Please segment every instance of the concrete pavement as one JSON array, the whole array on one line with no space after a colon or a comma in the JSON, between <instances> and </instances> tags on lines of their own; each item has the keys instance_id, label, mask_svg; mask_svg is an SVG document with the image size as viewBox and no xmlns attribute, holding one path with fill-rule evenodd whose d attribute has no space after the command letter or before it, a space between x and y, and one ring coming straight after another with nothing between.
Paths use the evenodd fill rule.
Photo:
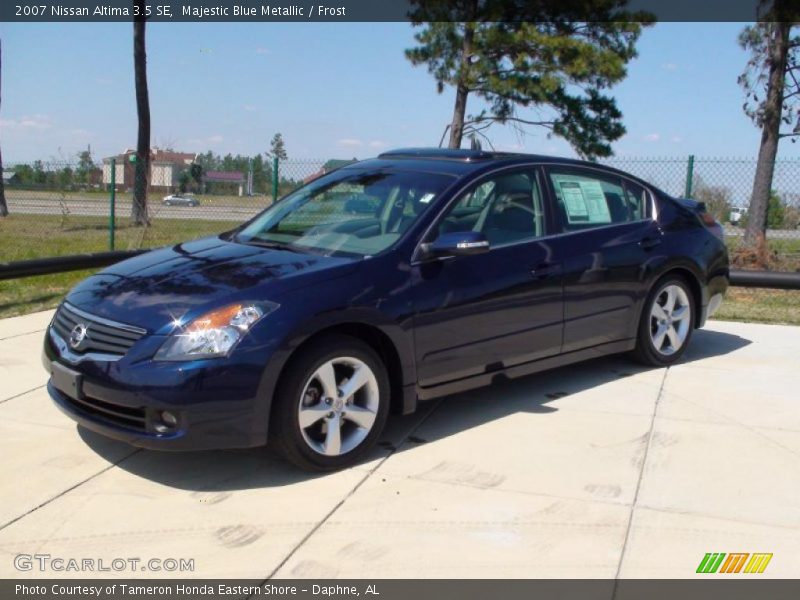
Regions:
<instances>
[{"instance_id":1,"label":"concrete pavement","mask_svg":"<svg viewBox=\"0 0 800 600\"><path fill-rule=\"evenodd\" d=\"M769 552L775 555L762 577L800 577L800 328L716 322L697 333L683 363L669 369L644 369L620 357L598 360L426 404L417 415L392 419L379 447L364 463L343 472L319 476L299 472L261 450L168 454L135 449L80 430L49 403L38 352L50 312L0 321L0 477L0 577L78 576L82 573L20 572L13 565L19 553L110 561L115 558L195 559L192 577L431 577L645 577L690 578L706 552ZM125 576L169 576L175 573L122 571Z\"/></svg>"}]
</instances>

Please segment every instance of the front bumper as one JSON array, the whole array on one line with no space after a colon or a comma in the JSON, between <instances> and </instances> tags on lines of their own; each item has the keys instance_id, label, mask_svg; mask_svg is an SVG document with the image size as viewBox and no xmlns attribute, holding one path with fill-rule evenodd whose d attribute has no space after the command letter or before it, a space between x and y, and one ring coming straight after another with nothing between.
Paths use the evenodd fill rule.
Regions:
<instances>
[{"instance_id":1,"label":"front bumper","mask_svg":"<svg viewBox=\"0 0 800 600\"><path fill-rule=\"evenodd\" d=\"M134 351L117 361L84 360L77 362L61 357L57 336L47 330L42 357L44 368L52 374L54 361L75 374L76 385L67 391L52 376L46 387L56 406L80 425L101 435L144 448L164 450L200 450L255 447L266 444L268 417L268 403L259 400L258 385L262 370L245 360L234 365L220 359L182 363L156 362L148 360L136 360ZM164 410L175 416L177 423L172 427L165 428L162 416Z\"/></svg>"}]
</instances>

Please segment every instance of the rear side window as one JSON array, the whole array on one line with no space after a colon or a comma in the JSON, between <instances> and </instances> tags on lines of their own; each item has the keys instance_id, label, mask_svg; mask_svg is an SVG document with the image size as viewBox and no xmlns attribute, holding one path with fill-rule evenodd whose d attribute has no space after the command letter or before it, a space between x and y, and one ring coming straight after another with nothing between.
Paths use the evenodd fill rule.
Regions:
<instances>
[{"instance_id":1,"label":"rear side window","mask_svg":"<svg viewBox=\"0 0 800 600\"><path fill-rule=\"evenodd\" d=\"M576 168L550 169L549 174L556 199L561 231L574 231L641 220L647 217L648 195L645 189L638 185L613 175Z\"/></svg>"}]
</instances>

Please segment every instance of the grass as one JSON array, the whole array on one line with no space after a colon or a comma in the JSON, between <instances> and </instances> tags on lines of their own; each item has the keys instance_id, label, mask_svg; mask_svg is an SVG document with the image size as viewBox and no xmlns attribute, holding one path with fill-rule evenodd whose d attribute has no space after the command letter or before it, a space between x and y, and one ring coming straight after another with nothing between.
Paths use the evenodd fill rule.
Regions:
<instances>
[{"instance_id":1,"label":"grass","mask_svg":"<svg viewBox=\"0 0 800 600\"><path fill-rule=\"evenodd\" d=\"M730 287L720 308L713 318L723 320L800 325L800 291L794 290L782 290Z\"/></svg>"},{"instance_id":2,"label":"grass","mask_svg":"<svg viewBox=\"0 0 800 600\"><path fill-rule=\"evenodd\" d=\"M88 270L24 278L20 279L0 281L0 318L22 315L49 309L55 307L72 287L94 271Z\"/></svg>"},{"instance_id":3,"label":"grass","mask_svg":"<svg viewBox=\"0 0 800 600\"><path fill-rule=\"evenodd\" d=\"M53 256L105 251L109 249L107 219L103 217L68 217L63 220L60 216L40 215L12 215L0 220L0 262L6 262ZM73 286L94 271L77 271L10 280L0 281L0 318L25 314L54 307ZM161 221L148 228L133 227L128 219L118 219L115 249L122 250L163 246L221 232L231 228L233 223L215 221L193 220L181 221L177 220Z\"/></svg>"},{"instance_id":4,"label":"grass","mask_svg":"<svg viewBox=\"0 0 800 600\"><path fill-rule=\"evenodd\" d=\"M5 262L55 256L105 251L109 250L108 217L98 217L43 215L31 215L13 214L0 220L0 239L12 242L0 244L0 262ZM115 250L125 250L161 246L221 232L233 228L239 222L193 219L182 220L176 219L155 220L152 226L146 228L133 226L129 218L117 218L115 237Z\"/></svg>"},{"instance_id":5,"label":"grass","mask_svg":"<svg viewBox=\"0 0 800 600\"><path fill-rule=\"evenodd\" d=\"M104 251L109 249L107 217L88 217L45 215L13 215L0 220L0 262L6 262L52 256ZM800 325L800 291L731 288L715 319ZM24 314L54 307L73 286L93 271L78 271L4 281L0 281L0 318ZM146 228L132 226L128 218L117 219L116 248L122 250L163 246L221 232L232 227L234 223L200 220L158 220L153 226ZM794 264L800 263L800 238L780 238L769 241L770 248ZM740 243L740 238L731 237L727 241L732 249Z\"/></svg>"}]
</instances>

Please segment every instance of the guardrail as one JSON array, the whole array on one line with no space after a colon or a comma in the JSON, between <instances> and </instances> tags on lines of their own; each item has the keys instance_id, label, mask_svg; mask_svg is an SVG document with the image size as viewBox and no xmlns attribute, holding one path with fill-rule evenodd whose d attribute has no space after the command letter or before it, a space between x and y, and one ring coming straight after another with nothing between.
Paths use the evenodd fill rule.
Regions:
<instances>
[{"instance_id":1,"label":"guardrail","mask_svg":"<svg viewBox=\"0 0 800 600\"><path fill-rule=\"evenodd\" d=\"M5 280L94 268L104 267L148 251L143 249L142 250L116 251L45 258L7 263L0 263L0 280Z\"/></svg>"},{"instance_id":2,"label":"guardrail","mask_svg":"<svg viewBox=\"0 0 800 600\"><path fill-rule=\"evenodd\" d=\"M107 266L150 250L143 249L139 250L118 251L65 256L12 262L8 263L0 263L0 280L12 279L65 272ZM731 270L730 275L730 285L740 287L800 290L800 272L784 272L737 270Z\"/></svg>"},{"instance_id":3,"label":"guardrail","mask_svg":"<svg viewBox=\"0 0 800 600\"><path fill-rule=\"evenodd\" d=\"M730 285L740 287L781 289L800 290L800 272L782 272L764 271L734 270L730 272Z\"/></svg>"}]
</instances>

